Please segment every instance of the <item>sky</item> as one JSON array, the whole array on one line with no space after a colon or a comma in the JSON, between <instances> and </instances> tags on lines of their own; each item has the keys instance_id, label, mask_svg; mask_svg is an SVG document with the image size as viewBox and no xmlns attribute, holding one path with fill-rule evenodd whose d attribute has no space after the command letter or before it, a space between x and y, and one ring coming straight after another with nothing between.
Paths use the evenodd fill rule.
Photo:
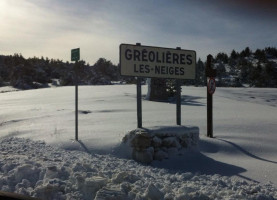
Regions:
<instances>
[{"instance_id":1,"label":"sky","mask_svg":"<svg viewBox=\"0 0 277 200\"><path fill-rule=\"evenodd\" d=\"M240 51L248 47L253 50L269 47L277 47L277 0L151 0L77 0L0 0L0 55L12 55L20 52L25 58L32 57L45 57L58 59L69 62L71 49L80 48L81 59L92 65L101 57L111 61L115 64L119 64L119 45L123 43L132 44L141 43L141 45L154 46L172 48L181 47L182 49L195 50L198 58L205 61L208 54L215 55L220 52L230 54L233 49Z\"/></svg>"}]
</instances>

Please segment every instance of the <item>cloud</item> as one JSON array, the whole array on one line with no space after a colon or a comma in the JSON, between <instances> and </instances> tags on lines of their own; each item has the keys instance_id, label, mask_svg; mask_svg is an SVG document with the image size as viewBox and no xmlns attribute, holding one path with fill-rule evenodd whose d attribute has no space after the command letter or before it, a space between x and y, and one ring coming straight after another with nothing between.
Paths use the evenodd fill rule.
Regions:
<instances>
[{"instance_id":1,"label":"cloud","mask_svg":"<svg viewBox=\"0 0 277 200\"><path fill-rule=\"evenodd\" d=\"M119 59L119 43L134 43L139 42L143 45L147 45L173 48L179 46L185 49L196 50L198 55L204 60L208 53L216 53L220 51L229 52L233 49L242 49L247 46L255 48L262 48L276 45L277 20L273 20L273 15L263 14L259 9L271 9L270 6L257 6L246 0L240 1L213 0L209 1L203 0L171 1L163 0L159 1L149 0L134 1L126 0L113 1L109 0L82 0L78 1L74 0L1 0L0 5L3 11L0 15L1 19L0 23L1 29L0 35L1 53L12 54L16 52L28 57L41 56L69 61L70 48L81 47L81 58L93 64L99 57L104 57L117 64Z\"/></svg>"},{"instance_id":2,"label":"cloud","mask_svg":"<svg viewBox=\"0 0 277 200\"><path fill-rule=\"evenodd\" d=\"M80 10L74 15L70 15L73 8L69 7L68 8L63 5L48 4L46 1L25 1L3 0L1 6L5 12L1 12L3 21L0 22L2 28L1 33L1 43L6 48L4 53L8 53L12 54L18 52L28 56L47 56L52 58L58 58L68 60L69 56L64 55L70 51L70 48L74 48L76 46L81 46L87 43L94 43L106 39L100 36L103 31L108 31L108 27L106 21L89 13L81 15L84 10ZM92 44L90 48L94 48Z\"/></svg>"}]
</instances>

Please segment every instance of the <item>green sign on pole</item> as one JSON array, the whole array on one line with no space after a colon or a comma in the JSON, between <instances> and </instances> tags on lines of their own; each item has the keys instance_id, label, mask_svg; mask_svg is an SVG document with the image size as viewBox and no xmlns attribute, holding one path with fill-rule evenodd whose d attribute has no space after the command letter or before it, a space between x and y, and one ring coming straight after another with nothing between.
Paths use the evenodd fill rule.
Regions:
<instances>
[{"instance_id":1,"label":"green sign on pole","mask_svg":"<svg viewBox=\"0 0 277 200\"><path fill-rule=\"evenodd\" d=\"M80 58L80 48L75 48L77 49L72 49L71 52L71 61L78 61Z\"/></svg>"}]
</instances>

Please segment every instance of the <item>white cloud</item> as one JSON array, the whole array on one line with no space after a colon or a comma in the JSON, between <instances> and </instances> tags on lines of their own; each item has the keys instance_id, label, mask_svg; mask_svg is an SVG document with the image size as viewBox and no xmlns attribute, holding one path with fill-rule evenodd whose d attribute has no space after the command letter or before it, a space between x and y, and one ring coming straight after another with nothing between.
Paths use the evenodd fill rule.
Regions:
<instances>
[{"instance_id":1,"label":"white cloud","mask_svg":"<svg viewBox=\"0 0 277 200\"><path fill-rule=\"evenodd\" d=\"M253 47L265 45L276 46L276 21L264 22L260 20L249 18L241 18L206 4L202 4L197 1L182 1L170 2L163 0L158 5L156 1L132 1L122 0L115 2L110 0L100 1L47 0L1 0L0 5L1 10L0 15L1 19L0 24L1 30L0 34L1 54L21 53L26 57L41 56L61 59L65 61L69 60L70 48L81 47L81 58L93 65L99 57L104 57L117 64L119 59L119 43L140 43L148 45L173 48L179 46L185 49L197 50L197 55L204 59L208 53L223 51L229 52L233 49L242 48L246 46Z\"/></svg>"}]
</instances>

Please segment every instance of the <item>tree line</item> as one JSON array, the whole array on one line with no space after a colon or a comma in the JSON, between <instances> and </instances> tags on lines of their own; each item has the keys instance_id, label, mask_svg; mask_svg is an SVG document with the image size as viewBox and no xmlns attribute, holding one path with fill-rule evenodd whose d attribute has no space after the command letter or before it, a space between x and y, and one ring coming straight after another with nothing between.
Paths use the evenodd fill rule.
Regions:
<instances>
[{"instance_id":1,"label":"tree line","mask_svg":"<svg viewBox=\"0 0 277 200\"><path fill-rule=\"evenodd\" d=\"M74 85L76 80L76 73L78 76L78 83L81 85L107 85L112 84L113 81L133 81L129 78L125 78L120 76L119 71L117 66L113 64L109 61L103 58L98 59L98 61L92 66L88 64L83 61L79 61L76 65L72 63L66 62L59 60L44 58L45 57L37 58L37 57L25 59L21 54L15 54L8 56L0 56L0 86L6 85L10 85L17 88L24 89L32 89L37 88L48 87L49 83L56 84L62 86Z\"/></svg>"},{"instance_id":2,"label":"tree line","mask_svg":"<svg viewBox=\"0 0 277 200\"><path fill-rule=\"evenodd\" d=\"M114 82L135 83L135 77L121 77L119 71L119 65L115 65L110 61L104 58L100 58L94 65L90 65L84 61L79 61L77 65L57 59L51 59L42 57L24 58L21 54L17 54L6 56L0 54L0 86L10 85L17 88L24 89L28 89L48 87L49 83L65 86L70 85L74 85L76 80L76 74L78 74L78 81L80 85L104 85L113 84ZM273 47L269 47L253 51L248 46L240 52L234 50L228 55L222 51L213 57L213 66L217 71L216 81L218 86L237 87L245 86L256 87L277 87L277 49ZM196 68L196 76L195 80L187 80L182 83L188 85L205 86L207 81L205 74L205 67L206 63L199 59ZM169 91L174 92L174 80L167 80L167 86Z\"/></svg>"},{"instance_id":3,"label":"tree line","mask_svg":"<svg viewBox=\"0 0 277 200\"><path fill-rule=\"evenodd\" d=\"M252 51L249 47L247 47L240 52L233 50L230 55L222 52L218 53L213 59L213 66L217 71L216 82L217 80L217 86L238 87L244 86L257 87L277 87L277 49L273 47L269 47L262 49L257 49L256 51ZM199 59L197 63L196 77L195 84L198 85L202 85L202 86L206 84L205 69L206 64Z\"/></svg>"}]
</instances>

